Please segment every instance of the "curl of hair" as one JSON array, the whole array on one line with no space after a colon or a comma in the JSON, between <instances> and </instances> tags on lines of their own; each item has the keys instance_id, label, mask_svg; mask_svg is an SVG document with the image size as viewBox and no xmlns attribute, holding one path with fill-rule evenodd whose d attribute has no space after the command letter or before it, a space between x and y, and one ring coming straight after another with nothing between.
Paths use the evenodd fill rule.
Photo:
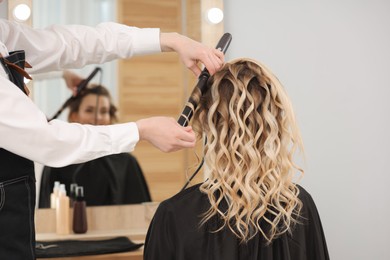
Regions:
<instances>
[{"instance_id":1,"label":"curl of hair","mask_svg":"<svg viewBox=\"0 0 390 260\"><path fill-rule=\"evenodd\" d=\"M294 223L298 222L299 214L302 204L298 197L299 189L293 181L294 174L304 172L293 161L293 155L298 147L303 152L303 146L291 104L283 88L277 78L263 65L255 61L247 59L240 59L224 64L224 67L209 79L206 93L201 98L199 92L190 97L194 100L199 100L199 104L194 113L193 126L199 136L205 135L207 142L203 149L207 178L200 188L201 192L207 194L211 206L204 214L200 224L204 224L214 216L219 217L223 224L215 232L227 227L238 237L241 242L246 242L260 232L268 243L278 236L291 230ZM223 201L227 202L227 208L222 206Z\"/></svg>"}]
</instances>

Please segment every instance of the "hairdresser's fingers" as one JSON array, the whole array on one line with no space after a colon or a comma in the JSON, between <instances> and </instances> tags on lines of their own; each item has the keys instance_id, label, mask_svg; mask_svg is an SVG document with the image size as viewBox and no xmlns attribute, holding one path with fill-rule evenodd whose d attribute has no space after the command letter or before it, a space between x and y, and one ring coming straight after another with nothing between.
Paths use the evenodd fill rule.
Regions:
<instances>
[{"instance_id":1,"label":"hairdresser's fingers","mask_svg":"<svg viewBox=\"0 0 390 260\"><path fill-rule=\"evenodd\" d=\"M63 79L64 79L67 86L72 92L74 97L77 93L77 86L84 80L80 76L68 70L64 70L66 71L63 71Z\"/></svg>"},{"instance_id":2,"label":"hairdresser's fingers","mask_svg":"<svg viewBox=\"0 0 390 260\"><path fill-rule=\"evenodd\" d=\"M221 59L217 58L211 54L210 53L207 57L200 60L207 69L209 71L210 75L212 75L217 71L220 69L223 64L223 60L222 62ZM189 68L194 74L194 75L198 77L201 73L201 71L202 71L197 62L194 62Z\"/></svg>"},{"instance_id":3,"label":"hairdresser's fingers","mask_svg":"<svg viewBox=\"0 0 390 260\"><path fill-rule=\"evenodd\" d=\"M176 51L179 55L184 65L188 68L197 76L201 74L200 62L209 70L210 74L214 74L223 64L224 59L224 55L221 51L211 47L207 46L202 43L193 40L189 38L179 34L161 33L160 38L161 47L162 51Z\"/></svg>"},{"instance_id":4,"label":"hairdresser's fingers","mask_svg":"<svg viewBox=\"0 0 390 260\"><path fill-rule=\"evenodd\" d=\"M167 141L166 145L162 151L167 152L171 152L180 150L184 148L192 148L195 146L196 140L195 134L190 126L184 127L180 126L175 120L175 126L174 126L170 129L170 133L173 135L169 136L174 138L170 139L171 140L165 139Z\"/></svg>"},{"instance_id":5,"label":"hairdresser's fingers","mask_svg":"<svg viewBox=\"0 0 390 260\"><path fill-rule=\"evenodd\" d=\"M172 151L169 152L176 151L187 148L191 148L195 147L195 142L188 142L181 140L180 140Z\"/></svg>"},{"instance_id":6,"label":"hairdresser's fingers","mask_svg":"<svg viewBox=\"0 0 390 260\"><path fill-rule=\"evenodd\" d=\"M182 127L185 131L189 132L193 132L192 126L184 126L186 127Z\"/></svg>"},{"instance_id":7,"label":"hairdresser's fingers","mask_svg":"<svg viewBox=\"0 0 390 260\"><path fill-rule=\"evenodd\" d=\"M176 139L173 148L175 151L178 150L185 148L192 148L194 147L196 143L196 138L191 126L183 127L178 124L176 125L178 126L177 131L175 137Z\"/></svg>"},{"instance_id":8,"label":"hairdresser's fingers","mask_svg":"<svg viewBox=\"0 0 390 260\"><path fill-rule=\"evenodd\" d=\"M216 72L223 66L224 60L224 55L220 50L214 49L213 49L211 54L210 55L210 59L213 65L214 69L214 70L209 71L212 76L215 72Z\"/></svg>"},{"instance_id":9,"label":"hairdresser's fingers","mask_svg":"<svg viewBox=\"0 0 390 260\"><path fill-rule=\"evenodd\" d=\"M200 77L199 76L201 73L201 69L200 69L198 64L195 62L188 68L194 73L194 74L196 77Z\"/></svg>"},{"instance_id":10,"label":"hairdresser's fingers","mask_svg":"<svg viewBox=\"0 0 390 260\"><path fill-rule=\"evenodd\" d=\"M224 55L220 50L216 49L209 49L208 53L207 51L207 56L202 60L201 60L211 75L212 75L222 67L224 60Z\"/></svg>"},{"instance_id":11,"label":"hairdresser's fingers","mask_svg":"<svg viewBox=\"0 0 390 260\"><path fill-rule=\"evenodd\" d=\"M186 128L181 126L177 123L175 119L166 117L151 117L153 118L142 119L136 122L138 127L139 135L140 140L145 140L149 142L154 146L160 150L164 152L171 152L179 150L185 148L194 147L196 138L194 133L191 128Z\"/></svg>"},{"instance_id":12,"label":"hairdresser's fingers","mask_svg":"<svg viewBox=\"0 0 390 260\"><path fill-rule=\"evenodd\" d=\"M225 57L224 53L219 49L214 49L214 53L217 58L217 61L219 68L222 67L225 61L224 57L225 59Z\"/></svg>"},{"instance_id":13,"label":"hairdresser's fingers","mask_svg":"<svg viewBox=\"0 0 390 260\"><path fill-rule=\"evenodd\" d=\"M178 124L177 124L179 127L179 129L183 130L182 135L180 138L181 141L195 144L196 138L195 134L191 126L189 126L183 127Z\"/></svg>"}]
</instances>

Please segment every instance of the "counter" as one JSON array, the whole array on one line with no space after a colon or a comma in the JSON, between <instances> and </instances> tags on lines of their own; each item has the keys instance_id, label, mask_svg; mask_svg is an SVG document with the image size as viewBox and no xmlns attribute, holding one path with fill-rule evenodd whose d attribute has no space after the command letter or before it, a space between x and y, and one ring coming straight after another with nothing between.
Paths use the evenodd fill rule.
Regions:
<instances>
[{"instance_id":1,"label":"counter","mask_svg":"<svg viewBox=\"0 0 390 260\"><path fill-rule=\"evenodd\" d=\"M143 243L145 238L148 227L158 205L157 203L145 203L143 204L113 206L109 206L87 207L88 232L84 234L57 235L55 231L56 222L54 209L40 209L36 210L36 241L51 241L73 239L86 240L103 239L107 239L124 235L136 243ZM49 258L55 260L70 260L113 259L117 260L122 259L134 260L142 259L143 253L143 248L135 251L122 253L98 255L92 256L57 258Z\"/></svg>"}]
</instances>

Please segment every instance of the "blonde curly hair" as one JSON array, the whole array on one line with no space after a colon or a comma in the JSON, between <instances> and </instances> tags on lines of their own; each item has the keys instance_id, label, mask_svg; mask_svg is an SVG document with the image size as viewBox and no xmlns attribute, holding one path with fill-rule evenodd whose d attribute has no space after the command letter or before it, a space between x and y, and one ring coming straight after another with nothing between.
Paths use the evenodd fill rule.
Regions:
<instances>
[{"instance_id":1,"label":"blonde curly hair","mask_svg":"<svg viewBox=\"0 0 390 260\"><path fill-rule=\"evenodd\" d=\"M218 217L222 220L221 225L215 232L227 227L236 235L241 242L246 242L260 232L266 241L270 242L278 236L291 230L294 223L298 222L299 214L302 204L298 197L299 190L293 180L296 173L303 174L303 170L296 166L293 161L294 152L299 148L303 153L303 146L290 101L278 79L263 65L256 61L242 58L226 63L223 68L209 79L206 93L201 97L199 91L190 98L200 103L194 113L193 124L194 129L200 137L204 135L207 141L203 149L207 179L200 187L201 192L207 194L211 206L204 214L200 225L204 224L214 216Z\"/></svg>"}]
</instances>

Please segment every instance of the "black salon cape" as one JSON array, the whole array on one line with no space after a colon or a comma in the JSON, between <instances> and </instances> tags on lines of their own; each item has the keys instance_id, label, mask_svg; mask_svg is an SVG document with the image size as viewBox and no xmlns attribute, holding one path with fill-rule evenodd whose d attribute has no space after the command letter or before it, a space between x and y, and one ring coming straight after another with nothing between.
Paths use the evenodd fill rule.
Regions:
<instances>
[{"instance_id":1,"label":"black salon cape","mask_svg":"<svg viewBox=\"0 0 390 260\"><path fill-rule=\"evenodd\" d=\"M284 234L267 246L258 234L246 244L240 244L236 237L227 229L216 233L212 233L206 230L217 226L215 219L202 226L199 226L200 217L206 210L209 205L207 196L199 191L198 184L179 193L173 197L161 203L157 210L147 233L144 254L144 260L252 260L325 260L329 259L325 238L320 219L314 202L310 195L301 186L299 197L303 203L302 216L301 220L303 223L294 227L292 235Z\"/></svg>"},{"instance_id":2,"label":"black salon cape","mask_svg":"<svg viewBox=\"0 0 390 260\"><path fill-rule=\"evenodd\" d=\"M50 208L50 195L52 192L55 181L59 181L66 185L67 193L69 196L70 183L76 183L84 188L85 198L87 206L131 204L151 201L149 190L142 171L135 157L127 153L122 153L103 157L84 163L71 165L59 168L49 167L44 167L42 175L39 197L39 208Z\"/></svg>"}]
</instances>

